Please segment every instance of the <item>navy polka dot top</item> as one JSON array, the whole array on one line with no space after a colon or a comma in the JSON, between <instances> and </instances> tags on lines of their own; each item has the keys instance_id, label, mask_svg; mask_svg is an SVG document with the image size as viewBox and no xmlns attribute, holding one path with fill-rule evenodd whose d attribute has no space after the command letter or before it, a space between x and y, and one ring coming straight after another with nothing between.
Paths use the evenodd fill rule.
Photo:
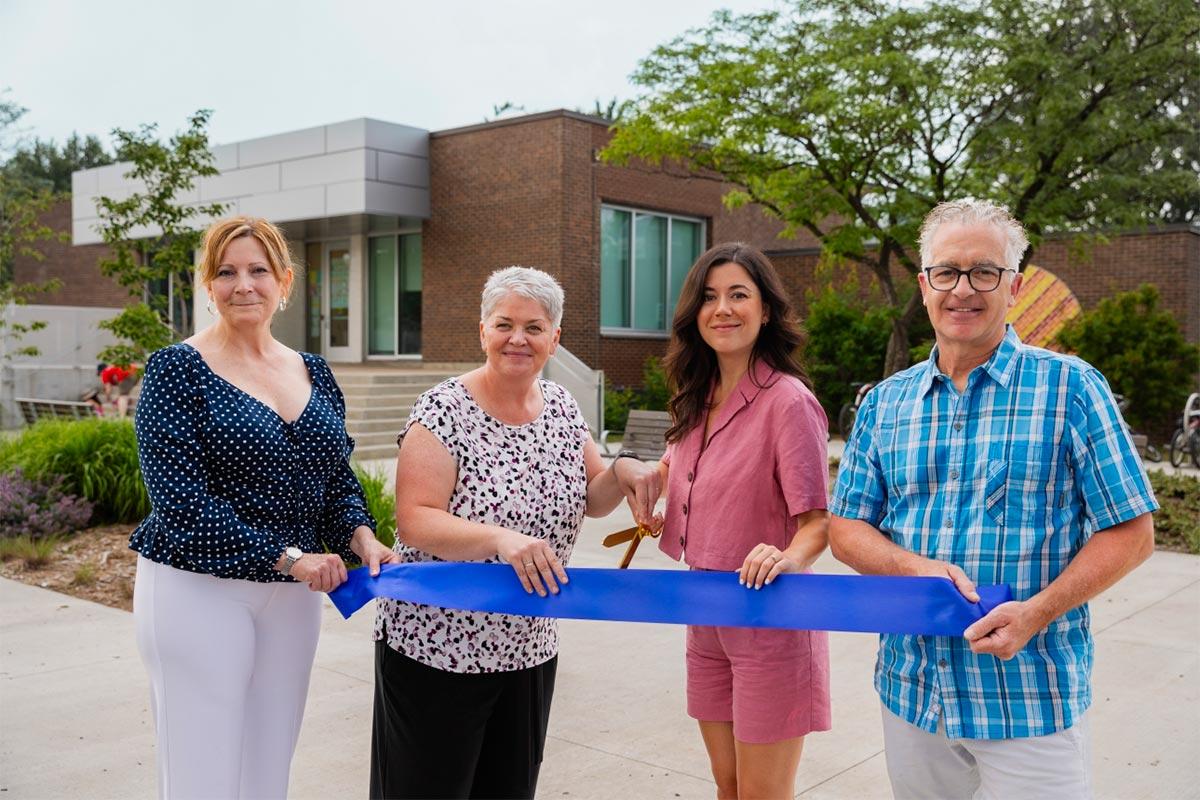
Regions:
<instances>
[{"instance_id":1,"label":"navy polka dot top","mask_svg":"<svg viewBox=\"0 0 1200 800\"><path fill-rule=\"evenodd\" d=\"M181 342L158 351L149 357L135 419L140 464L153 510L131 535L130 547L152 561L189 571L261 582L293 580L274 569L286 547L295 546L306 552L334 551L349 561L358 561L348 547L353 531L361 525L376 527L366 508L362 490L348 462L354 443L344 430L345 400L326 362L319 356L301 353L312 383L310 400L297 420L288 424L271 408L214 373L194 348Z\"/></svg>"}]
</instances>

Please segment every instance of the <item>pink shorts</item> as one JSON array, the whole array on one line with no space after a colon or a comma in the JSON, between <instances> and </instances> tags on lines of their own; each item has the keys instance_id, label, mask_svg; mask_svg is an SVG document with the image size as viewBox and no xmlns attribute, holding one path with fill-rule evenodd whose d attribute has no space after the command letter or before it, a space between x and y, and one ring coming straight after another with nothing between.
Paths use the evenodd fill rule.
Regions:
<instances>
[{"instance_id":1,"label":"pink shorts","mask_svg":"<svg viewBox=\"0 0 1200 800\"><path fill-rule=\"evenodd\" d=\"M747 743L771 743L831 729L828 635L823 631L697 626L689 626L687 633L687 714L700 721L732 722L735 740Z\"/></svg>"}]
</instances>

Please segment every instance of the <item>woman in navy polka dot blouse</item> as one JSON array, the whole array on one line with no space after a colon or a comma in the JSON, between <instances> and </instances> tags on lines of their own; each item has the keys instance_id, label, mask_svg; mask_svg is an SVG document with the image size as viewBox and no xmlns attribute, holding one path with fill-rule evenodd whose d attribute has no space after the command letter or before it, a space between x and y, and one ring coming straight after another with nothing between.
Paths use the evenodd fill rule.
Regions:
<instances>
[{"instance_id":1,"label":"woman in navy polka dot blouse","mask_svg":"<svg viewBox=\"0 0 1200 800\"><path fill-rule=\"evenodd\" d=\"M320 624L320 596L346 580L344 559L365 562L373 574L397 555L377 541L360 487L347 461L354 444L344 430L344 399L326 362L318 356L295 352L274 339L269 328L275 311L284 309L295 276L282 232L264 220L237 216L213 224L206 234L199 276L218 321L186 341L155 352L148 361L136 417L140 461L153 511L131 536L131 547L139 552L134 601L138 645L150 677L158 743L159 792L162 797L285 798L290 764L299 731Z\"/></svg>"}]
</instances>

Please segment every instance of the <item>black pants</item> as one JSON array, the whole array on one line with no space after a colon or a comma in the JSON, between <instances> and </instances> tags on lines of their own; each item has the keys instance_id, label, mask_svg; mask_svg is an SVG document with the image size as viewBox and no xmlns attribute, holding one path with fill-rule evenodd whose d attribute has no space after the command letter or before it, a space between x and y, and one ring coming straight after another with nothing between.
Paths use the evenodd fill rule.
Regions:
<instances>
[{"instance_id":1,"label":"black pants","mask_svg":"<svg viewBox=\"0 0 1200 800\"><path fill-rule=\"evenodd\" d=\"M380 641L376 643L374 715L373 719L370 797L374 800L400 800L404 798L533 798L543 753L556 672L557 657L539 666L511 672L468 674L448 672L413 661Z\"/></svg>"}]
</instances>

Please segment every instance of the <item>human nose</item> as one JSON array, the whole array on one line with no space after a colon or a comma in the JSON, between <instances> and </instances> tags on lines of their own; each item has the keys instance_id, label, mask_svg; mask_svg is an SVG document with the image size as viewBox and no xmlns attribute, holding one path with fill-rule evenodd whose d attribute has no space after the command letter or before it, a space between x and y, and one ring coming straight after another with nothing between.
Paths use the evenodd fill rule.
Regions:
<instances>
[{"instance_id":1,"label":"human nose","mask_svg":"<svg viewBox=\"0 0 1200 800\"><path fill-rule=\"evenodd\" d=\"M728 315L731 311L731 307L728 298L723 296L717 296L717 306L714 313Z\"/></svg>"},{"instance_id":2,"label":"human nose","mask_svg":"<svg viewBox=\"0 0 1200 800\"><path fill-rule=\"evenodd\" d=\"M961 297L966 297L977 292L971 283L968 272L958 272L955 285L950 291L955 295Z\"/></svg>"}]
</instances>

